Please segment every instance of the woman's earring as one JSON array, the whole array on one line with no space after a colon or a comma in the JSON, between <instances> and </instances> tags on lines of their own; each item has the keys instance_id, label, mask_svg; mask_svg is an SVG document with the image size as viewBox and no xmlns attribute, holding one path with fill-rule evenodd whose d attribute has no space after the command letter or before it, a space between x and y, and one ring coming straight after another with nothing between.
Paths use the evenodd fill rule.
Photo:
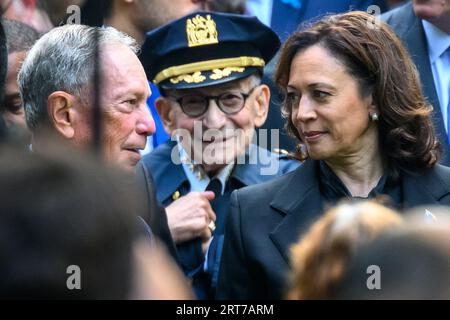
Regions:
<instances>
[{"instance_id":1,"label":"woman's earring","mask_svg":"<svg viewBox=\"0 0 450 320\"><path fill-rule=\"evenodd\" d=\"M375 122L379 120L379 117L377 113L375 113L377 112L373 113L370 115L370 119Z\"/></svg>"}]
</instances>

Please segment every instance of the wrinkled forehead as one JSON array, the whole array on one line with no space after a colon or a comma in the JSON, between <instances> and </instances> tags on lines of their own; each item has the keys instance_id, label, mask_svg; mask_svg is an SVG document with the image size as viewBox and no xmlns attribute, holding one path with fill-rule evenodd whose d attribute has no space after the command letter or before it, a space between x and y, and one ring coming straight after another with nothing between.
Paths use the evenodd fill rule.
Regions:
<instances>
[{"instance_id":1,"label":"wrinkled forehead","mask_svg":"<svg viewBox=\"0 0 450 320\"><path fill-rule=\"evenodd\" d=\"M143 97L147 98L151 93L148 81L141 63L134 52L126 46L121 44L106 44L101 47L100 56L100 88L102 98L107 100L111 99L115 101L126 96L132 97ZM90 81L87 88L91 90L95 90Z\"/></svg>"},{"instance_id":2,"label":"wrinkled forehead","mask_svg":"<svg viewBox=\"0 0 450 320\"><path fill-rule=\"evenodd\" d=\"M116 57L123 57L134 58L131 60L138 59L137 55L131 48L124 44L117 41L111 41L109 42L103 43L99 43L99 54L101 61L104 59L112 59L114 60L118 58ZM142 67L142 65L139 61L139 63Z\"/></svg>"},{"instance_id":3,"label":"wrinkled forehead","mask_svg":"<svg viewBox=\"0 0 450 320\"><path fill-rule=\"evenodd\" d=\"M135 53L128 47L122 44L108 44L100 46L100 57L99 61L102 74L106 81L123 79L123 81L132 80L139 80L148 84L146 75L142 65Z\"/></svg>"}]
</instances>

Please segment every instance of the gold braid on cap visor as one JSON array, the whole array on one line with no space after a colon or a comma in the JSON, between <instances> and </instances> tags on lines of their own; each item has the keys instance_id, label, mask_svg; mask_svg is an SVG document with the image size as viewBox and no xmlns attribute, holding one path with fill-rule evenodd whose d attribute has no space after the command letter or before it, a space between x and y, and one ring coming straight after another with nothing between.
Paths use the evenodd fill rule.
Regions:
<instances>
[{"instance_id":1,"label":"gold braid on cap visor","mask_svg":"<svg viewBox=\"0 0 450 320\"><path fill-rule=\"evenodd\" d=\"M228 58L197 62L188 64L170 67L161 71L155 77L153 81L156 85L165 80L172 78L199 72L203 71L207 71L217 69L230 68L253 67L264 67L265 63L263 59L257 57L241 56L243 57Z\"/></svg>"}]
</instances>

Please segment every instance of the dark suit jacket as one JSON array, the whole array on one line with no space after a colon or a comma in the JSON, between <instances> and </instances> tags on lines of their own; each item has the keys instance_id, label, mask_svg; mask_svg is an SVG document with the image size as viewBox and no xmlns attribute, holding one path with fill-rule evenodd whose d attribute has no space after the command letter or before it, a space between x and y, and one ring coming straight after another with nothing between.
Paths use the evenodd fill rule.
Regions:
<instances>
[{"instance_id":1,"label":"dark suit jacket","mask_svg":"<svg viewBox=\"0 0 450 320\"><path fill-rule=\"evenodd\" d=\"M289 249L291 245L298 241L299 237L310 225L313 221L323 214L323 206L318 184L317 171L318 162L309 159L298 169L272 181L262 184L244 188L234 192L231 201L231 210L229 214L225 231L225 240L217 292L217 299L281 299L285 292L286 277L289 271ZM450 168L438 165L418 176L404 175L401 180L403 208L408 208L420 205L450 205Z\"/></svg>"},{"instance_id":2,"label":"dark suit jacket","mask_svg":"<svg viewBox=\"0 0 450 320\"><path fill-rule=\"evenodd\" d=\"M140 188L145 191L146 197L145 199L146 203L146 208L148 208L147 215L141 218L150 226L151 232L155 235L162 241L169 253L176 262L179 263L177 253L168 227L165 209L161 206L157 200L153 178L146 167L139 163L136 169L137 182L138 182Z\"/></svg>"},{"instance_id":3,"label":"dark suit jacket","mask_svg":"<svg viewBox=\"0 0 450 320\"><path fill-rule=\"evenodd\" d=\"M425 96L433 107L433 112L432 117L436 132L443 148L444 154L441 163L450 167L450 149L448 144L447 135L444 124L441 110L436 90L428 53L428 49L427 42L423 27L422 22L414 13L412 3L408 3L396 9L389 11L381 16L382 20L388 23L405 45L418 69L422 86L423 92Z\"/></svg>"},{"instance_id":4,"label":"dark suit jacket","mask_svg":"<svg viewBox=\"0 0 450 320\"><path fill-rule=\"evenodd\" d=\"M299 162L288 159L284 156L276 155L254 145L247 154L247 159L244 163L235 165L234 169L229 178L223 195L217 197L211 204L217 217L213 241L209 247L208 258L209 265L208 269L211 274L212 278L216 277L219 269L223 238L225 219L229 210L229 198L232 191L246 186L268 181L294 169L298 166ZM176 142L168 140L142 159L142 166L151 173L156 183L156 192L157 200L165 207L173 203L172 195L177 191L184 197L190 190L190 185L181 164L175 164L172 160L172 151L176 146ZM204 256L201 250L201 242L199 238L176 246L181 266L186 275L193 279L194 289L198 298L212 298L209 293L211 284L205 284L203 270ZM278 168L272 175L263 175L261 169L269 167L262 164L270 158L278 164ZM263 154L265 158L258 158Z\"/></svg>"}]
</instances>

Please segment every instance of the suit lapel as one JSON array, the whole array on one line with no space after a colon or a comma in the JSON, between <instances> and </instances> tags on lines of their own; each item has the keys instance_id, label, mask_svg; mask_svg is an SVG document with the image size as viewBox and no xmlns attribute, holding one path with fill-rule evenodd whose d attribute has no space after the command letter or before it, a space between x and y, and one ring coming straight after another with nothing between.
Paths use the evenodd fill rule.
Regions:
<instances>
[{"instance_id":1,"label":"suit lapel","mask_svg":"<svg viewBox=\"0 0 450 320\"><path fill-rule=\"evenodd\" d=\"M291 178L275 195L270 205L274 209L282 216L282 220L273 230L269 235L272 241L289 266L290 260L290 246L299 240L300 236L305 232L312 222L323 214L324 208L319 189L317 174L317 162L308 159L300 168L293 172ZM429 205L440 205L440 200L450 193L450 181L446 181L443 177L449 176L449 168L437 165L432 169L428 170L419 175L409 174L404 174L402 179L403 205L403 209L407 209L418 206Z\"/></svg>"},{"instance_id":2,"label":"suit lapel","mask_svg":"<svg viewBox=\"0 0 450 320\"><path fill-rule=\"evenodd\" d=\"M156 149L152 156L156 158L153 161L149 163L150 167L150 171L158 185L157 184L156 192L157 198L159 202L165 205L169 204L172 201L171 198L174 192L178 190L182 185L188 181L181 164L174 164L171 157L173 148L176 148L176 142L172 141L168 141Z\"/></svg>"},{"instance_id":3,"label":"suit lapel","mask_svg":"<svg viewBox=\"0 0 450 320\"><path fill-rule=\"evenodd\" d=\"M411 208L416 206L431 205L440 205L439 201L450 192L450 182L443 179L442 177L448 176L448 172L446 175L444 172L449 170L449 168L440 165L436 165L435 168L431 169L420 175L405 174L402 181L404 208L405 209ZM441 170L443 174L440 174Z\"/></svg>"},{"instance_id":4,"label":"suit lapel","mask_svg":"<svg viewBox=\"0 0 450 320\"><path fill-rule=\"evenodd\" d=\"M301 232L307 228L313 220L322 214L323 210L323 204L321 199L316 171L318 164L314 161L308 160L298 169L293 174L290 181L281 188L276 194L270 205L274 209L278 211L284 217L281 221L274 229L269 236L287 263L289 264L290 246L298 240Z\"/></svg>"},{"instance_id":5,"label":"suit lapel","mask_svg":"<svg viewBox=\"0 0 450 320\"><path fill-rule=\"evenodd\" d=\"M428 98L430 103L434 106L439 106L436 90L434 86L434 79L432 73L430 61L429 59L427 42L424 30L420 19L417 18L413 13L412 5L410 9L411 13L409 18L410 22L410 28L404 30L404 36L403 36L405 44L418 69L422 84L423 89Z\"/></svg>"},{"instance_id":6,"label":"suit lapel","mask_svg":"<svg viewBox=\"0 0 450 320\"><path fill-rule=\"evenodd\" d=\"M444 153L442 161L443 164L450 165L450 155L447 136L435 85L429 58L427 41L421 20L414 15L412 4L409 4L406 8L405 15L406 19L404 25L410 27L400 30L399 34L404 40L404 44L406 45L411 56L418 69L424 95L426 96L428 101L433 107L432 117L436 132L436 134L440 142L443 147Z\"/></svg>"}]
</instances>

